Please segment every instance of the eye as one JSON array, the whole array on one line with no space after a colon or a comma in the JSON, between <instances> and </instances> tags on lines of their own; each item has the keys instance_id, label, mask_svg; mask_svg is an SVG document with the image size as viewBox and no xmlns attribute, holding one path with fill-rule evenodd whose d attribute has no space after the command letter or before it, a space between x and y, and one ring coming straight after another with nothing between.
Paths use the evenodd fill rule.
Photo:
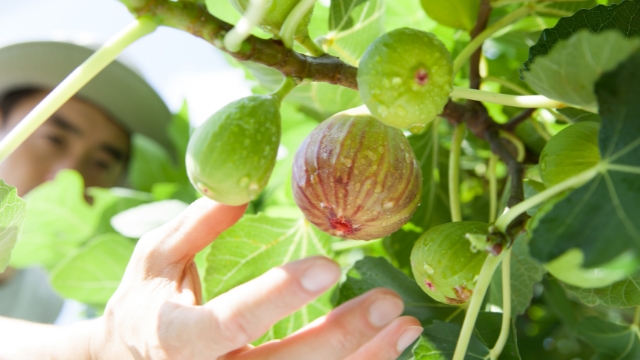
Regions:
<instances>
[{"instance_id":1,"label":"eye","mask_svg":"<svg viewBox=\"0 0 640 360\"><path fill-rule=\"evenodd\" d=\"M65 141L64 137L56 134L48 134L46 137L49 142L57 146L61 146L65 145Z\"/></svg>"},{"instance_id":2,"label":"eye","mask_svg":"<svg viewBox=\"0 0 640 360\"><path fill-rule=\"evenodd\" d=\"M94 166L98 169L102 171L108 171L111 167L112 164L110 162L103 160L98 160L94 161Z\"/></svg>"}]
</instances>

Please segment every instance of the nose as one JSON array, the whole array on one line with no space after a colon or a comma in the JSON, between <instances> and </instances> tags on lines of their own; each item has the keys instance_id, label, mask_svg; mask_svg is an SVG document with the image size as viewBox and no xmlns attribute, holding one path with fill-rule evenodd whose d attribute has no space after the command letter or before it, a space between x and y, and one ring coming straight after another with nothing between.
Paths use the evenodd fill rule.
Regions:
<instances>
[{"instance_id":1,"label":"nose","mask_svg":"<svg viewBox=\"0 0 640 360\"><path fill-rule=\"evenodd\" d=\"M49 181L54 179L60 171L68 169L75 170L82 173L82 163L81 158L72 156L67 156L67 157L59 159L51 164L47 170L45 176L45 181Z\"/></svg>"}]
</instances>

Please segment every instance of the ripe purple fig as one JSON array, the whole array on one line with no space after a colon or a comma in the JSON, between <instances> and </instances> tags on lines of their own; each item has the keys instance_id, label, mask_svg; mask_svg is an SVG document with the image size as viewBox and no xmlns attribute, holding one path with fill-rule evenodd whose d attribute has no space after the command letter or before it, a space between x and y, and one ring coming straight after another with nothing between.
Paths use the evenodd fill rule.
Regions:
<instances>
[{"instance_id":1,"label":"ripe purple fig","mask_svg":"<svg viewBox=\"0 0 640 360\"><path fill-rule=\"evenodd\" d=\"M384 237L396 231L410 219L419 204L422 184L421 170L407 139L399 129L385 125L368 113L364 114L355 109L334 115L320 124L304 141L296 153L293 166L292 185L295 200L307 219L323 231L335 236L349 239L368 240Z\"/></svg>"}]
</instances>

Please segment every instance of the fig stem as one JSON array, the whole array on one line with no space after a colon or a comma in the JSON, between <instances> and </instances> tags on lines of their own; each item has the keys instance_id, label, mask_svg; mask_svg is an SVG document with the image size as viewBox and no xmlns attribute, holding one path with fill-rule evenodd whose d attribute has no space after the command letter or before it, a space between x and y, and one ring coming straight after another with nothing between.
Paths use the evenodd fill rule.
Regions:
<instances>
[{"instance_id":1,"label":"fig stem","mask_svg":"<svg viewBox=\"0 0 640 360\"><path fill-rule=\"evenodd\" d=\"M306 36L299 42L312 56L316 57L321 56L326 54L326 52L314 41L308 36Z\"/></svg>"},{"instance_id":2,"label":"fig stem","mask_svg":"<svg viewBox=\"0 0 640 360\"><path fill-rule=\"evenodd\" d=\"M457 343L453 357L453 360L464 360L468 346L484 297L497 267L500 263L507 252L503 251L500 255L494 256L490 254L486 257L473 293L467 311Z\"/></svg>"},{"instance_id":3,"label":"fig stem","mask_svg":"<svg viewBox=\"0 0 640 360\"><path fill-rule=\"evenodd\" d=\"M502 263L502 287L503 301L502 306L503 310L500 334L494 346L490 351L489 355L491 360L497 360L504 348L509 336L511 321L511 291L510 280L511 270L510 266L511 258L511 248L508 248Z\"/></svg>"},{"instance_id":4,"label":"fig stem","mask_svg":"<svg viewBox=\"0 0 640 360\"><path fill-rule=\"evenodd\" d=\"M492 152L489 158L486 175L488 179L489 185L490 198L490 202L489 223L493 223L496 219L497 215L497 186L496 167L498 159L498 155Z\"/></svg>"},{"instance_id":5,"label":"fig stem","mask_svg":"<svg viewBox=\"0 0 640 360\"><path fill-rule=\"evenodd\" d=\"M251 34L251 30L261 22L265 15L268 9L269 1L267 0L250 0L249 4L242 17L231 30L225 34L223 42L224 43L224 47L230 51L235 52L239 51L245 39L247 39Z\"/></svg>"},{"instance_id":6,"label":"fig stem","mask_svg":"<svg viewBox=\"0 0 640 360\"><path fill-rule=\"evenodd\" d=\"M455 126L451 146L449 161L449 196L451 216L452 222L462 221L459 184L460 161L461 147L466 129L465 123L464 122Z\"/></svg>"},{"instance_id":7,"label":"fig stem","mask_svg":"<svg viewBox=\"0 0 640 360\"><path fill-rule=\"evenodd\" d=\"M287 16L280 30L279 35L281 39L287 48L292 49L296 31L299 25L309 11L313 6L315 4L315 0L300 0L295 6Z\"/></svg>"},{"instance_id":8,"label":"fig stem","mask_svg":"<svg viewBox=\"0 0 640 360\"><path fill-rule=\"evenodd\" d=\"M105 44L74 70L39 103L0 143L0 163L10 154L44 122L67 101L109 64L127 47L137 40L148 34L152 33L157 27L157 23L146 16L137 19L110 38Z\"/></svg>"},{"instance_id":9,"label":"fig stem","mask_svg":"<svg viewBox=\"0 0 640 360\"><path fill-rule=\"evenodd\" d=\"M488 27L472 40L467 45L458 55L454 60L453 69L453 73L457 74L474 52L482 46L483 42L500 30L514 22L529 15L532 11L532 7L528 5L524 5L505 16Z\"/></svg>"},{"instance_id":10,"label":"fig stem","mask_svg":"<svg viewBox=\"0 0 640 360\"><path fill-rule=\"evenodd\" d=\"M515 92L522 95L532 95L532 93L520 86L519 86L512 82L506 79L500 77L490 76L490 75L482 78L483 82L494 82Z\"/></svg>"},{"instance_id":11,"label":"fig stem","mask_svg":"<svg viewBox=\"0 0 640 360\"><path fill-rule=\"evenodd\" d=\"M450 93L450 97L455 98L461 98L498 104L523 108L563 108L568 106L567 104L554 100L553 100L541 95L513 95L503 94L454 86L452 92ZM590 112L597 113L597 109L589 107L583 107L582 109Z\"/></svg>"},{"instance_id":12,"label":"fig stem","mask_svg":"<svg viewBox=\"0 0 640 360\"><path fill-rule=\"evenodd\" d=\"M592 179L607 166L606 164L601 162L595 167L588 169L553 186L517 204L509 209L501 216L497 219L495 225L501 232L505 233L507 227L514 219L528 210L564 191L573 188L578 187L583 185Z\"/></svg>"},{"instance_id":13,"label":"fig stem","mask_svg":"<svg viewBox=\"0 0 640 360\"><path fill-rule=\"evenodd\" d=\"M272 95L278 98L280 102L295 88L298 84L293 77L285 77L279 88L274 92L273 91Z\"/></svg>"}]
</instances>

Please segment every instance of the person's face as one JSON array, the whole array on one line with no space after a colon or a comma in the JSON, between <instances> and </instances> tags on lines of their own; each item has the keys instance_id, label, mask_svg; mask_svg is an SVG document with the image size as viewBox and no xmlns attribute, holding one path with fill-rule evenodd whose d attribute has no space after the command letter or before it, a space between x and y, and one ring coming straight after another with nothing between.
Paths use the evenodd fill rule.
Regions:
<instances>
[{"instance_id":1,"label":"person's face","mask_svg":"<svg viewBox=\"0 0 640 360\"><path fill-rule=\"evenodd\" d=\"M57 111L0 164L0 178L17 189L18 195L22 196L43 182L53 179L59 170L72 169L76 170L83 176L86 186L110 187L115 185L125 170L126 160L130 150L129 135L97 107L73 97ZM14 127L46 96L46 92L38 92L21 99L5 118L0 118L0 139L4 138L9 132Z\"/></svg>"}]
</instances>

